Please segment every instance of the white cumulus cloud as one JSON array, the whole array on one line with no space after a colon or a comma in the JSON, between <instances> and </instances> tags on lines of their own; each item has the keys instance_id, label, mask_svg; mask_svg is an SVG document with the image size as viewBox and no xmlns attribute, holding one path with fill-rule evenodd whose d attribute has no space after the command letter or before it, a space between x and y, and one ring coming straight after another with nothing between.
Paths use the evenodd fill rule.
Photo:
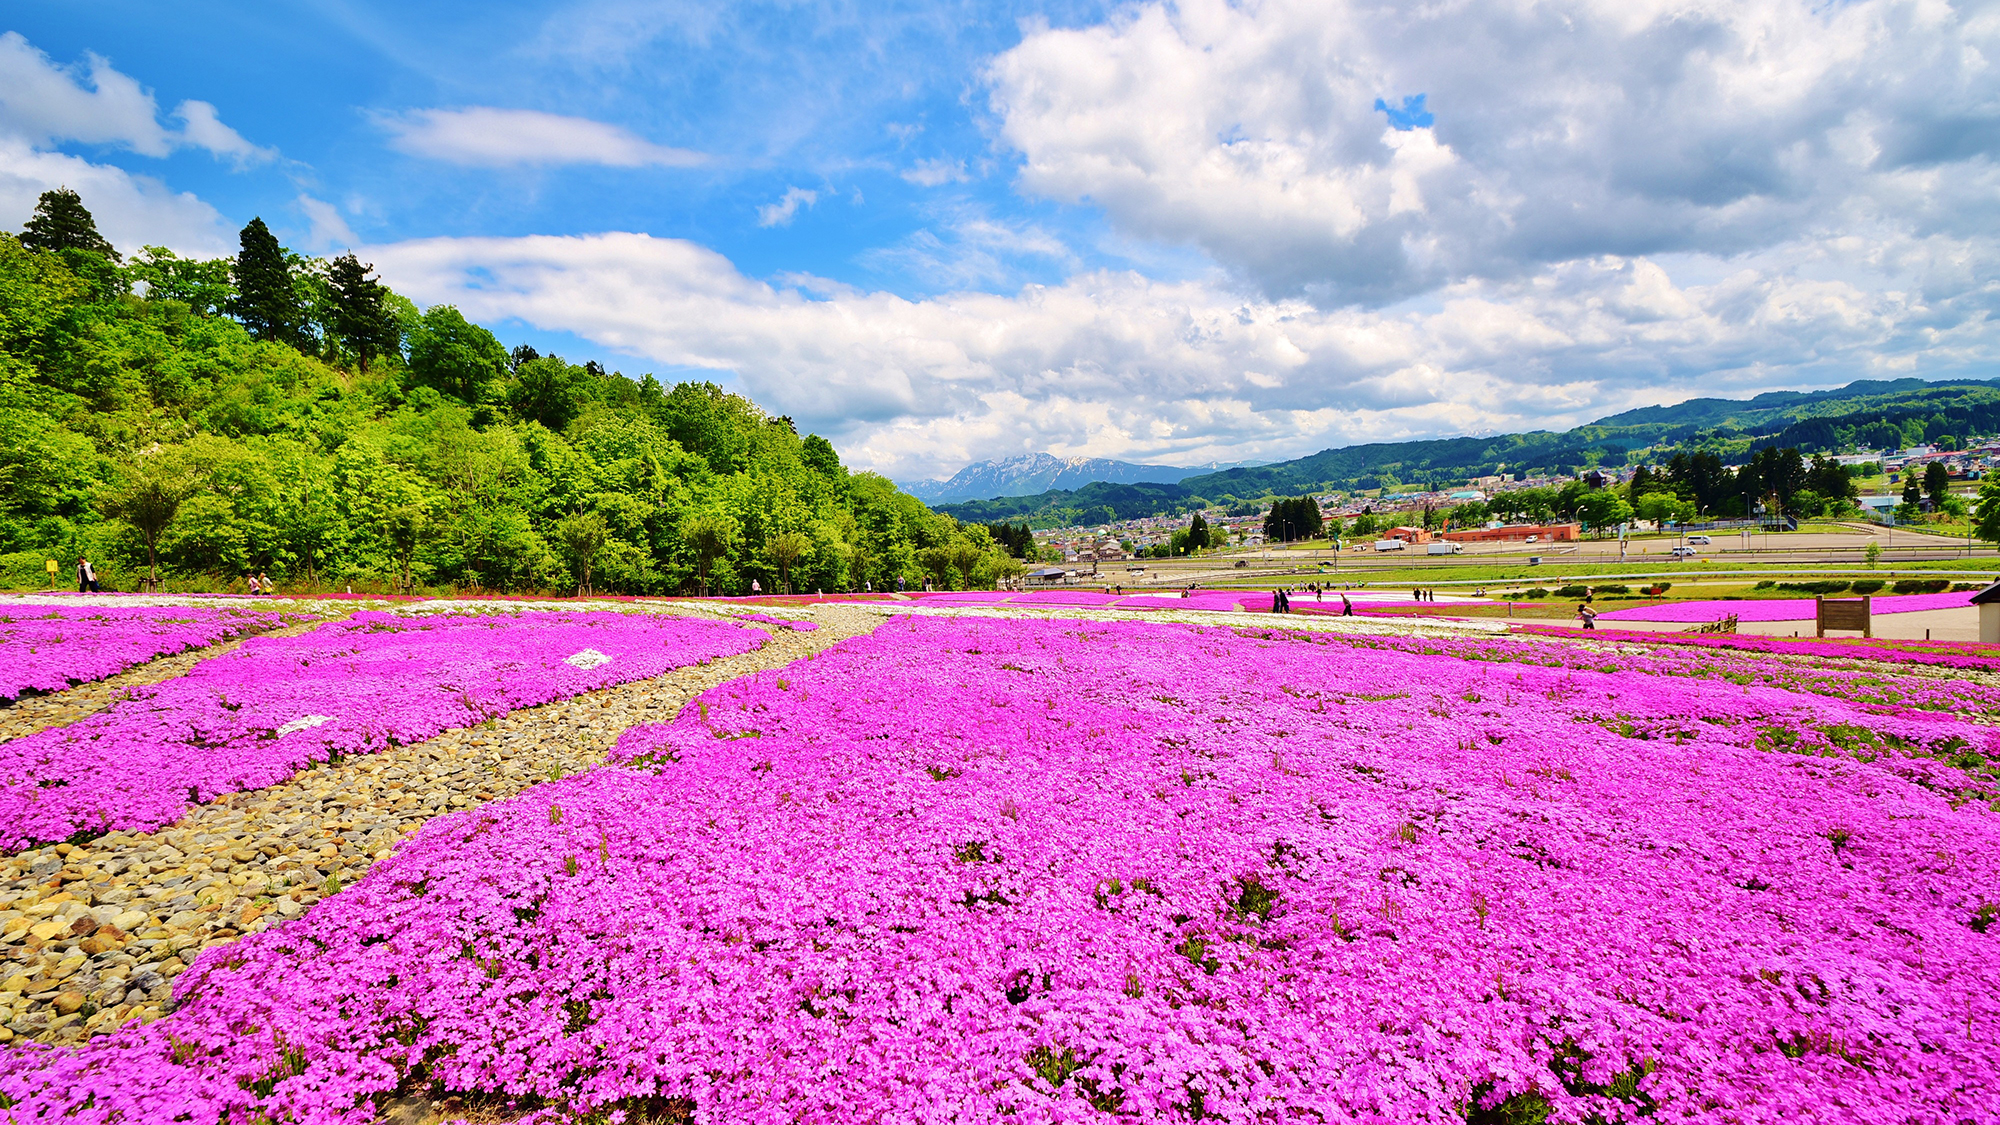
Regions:
<instances>
[{"instance_id":1,"label":"white cumulus cloud","mask_svg":"<svg viewBox=\"0 0 2000 1125\"><path fill-rule=\"evenodd\" d=\"M707 161L703 153L654 144L618 126L589 119L530 110L477 106L457 109L420 109L379 119L392 134L392 145L404 153L465 165L488 167L585 164L630 168L647 166L690 167Z\"/></svg>"},{"instance_id":2,"label":"white cumulus cloud","mask_svg":"<svg viewBox=\"0 0 2000 1125\"><path fill-rule=\"evenodd\" d=\"M819 192L794 186L788 188L779 201L758 207L758 224L763 227L789 226L801 206L812 207L818 199Z\"/></svg>"},{"instance_id":3,"label":"white cumulus cloud","mask_svg":"<svg viewBox=\"0 0 2000 1125\"><path fill-rule=\"evenodd\" d=\"M1122 271L1083 272L1056 286L1031 286L1009 294L960 292L919 300L790 278L778 285L745 276L720 254L686 241L616 233L576 237L429 239L367 248L391 285L425 303L451 301L475 319L571 332L619 353L727 374L758 403L835 439L853 463L911 477L937 475L977 458L1033 450L1177 462L1282 457L1349 442L1577 424L1621 409L1698 394L1746 394L1912 369L1932 372L1992 361L2000 351L1964 310L1885 283L1881 263L1916 253L1905 245L1854 246L1849 258L1759 255L1700 283L1680 283L1648 257L1594 256L1523 278L1452 282L1421 309L1324 308L1302 299L1246 298L1223 279L1165 282Z\"/></svg>"},{"instance_id":4,"label":"white cumulus cloud","mask_svg":"<svg viewBox=\"0 0 2000 1125\"><path fill-rule=\"evenodd\" d=\"M309 223L308 244L316 248L334 251L350 249L360 242L335 205L302 193L295 202L306 216Z\"/></svg>"},{"instance_id":5,"label":"white cumulus cloud","mask_svg":"<svg viewBox=\"0 0 2000 1125\"><path fill-rule=\"evenodd\" d=\"M163 157L180 147L195 147L240 163L272 158L274 151L255 146L221 121L214 106L204 101L184 100L173 113L184 123L179 131L163 127L153 95L101 57L89 54L86 68L62 68L15 31L0 34L0 131L44 149L63 141L119 145L145 156Z\"/></svg>"},{"instance_id":6,"label":"white cumulus cloud","mask_svg":"<svg viewBox=\"0 0 2000 1125\"><path fill-rule=\"evenodd\" d=\"M208 257L235 253L235 229L211 206L191 193L173 191L156 179L65 154L41 151L19 139L0 134L0 229L18 230L30 217L42 192L63 186L77 191L93 214L100 231L119 250L130 253L145 245L163 245L183 255Z\"/></svg>"},{"instance_id":7,"label":"white cumulus cloud","mask_svg":"<svg viewBox=\"0 0 2000 1125\"><path fill-rule=\"evenodd\" d=\"M1880 225L1903 237L1981 232L2000 216L2000 74L2000 24L1985 7L1918 0L1577 0L1415 5L1342 0L1187 1L1138 5L1095 27L1034 30L987 70L1002 139L1022 155L1021 184L1035 194L1099 206L1123 232L1200 248L1240 280L1271 296L1304 295L1321 304L1388 303L1470 277L1507 278L1594 256L1687 252L1729 257L1795 242L1821 243ZM1431 118L1387 112L1421 95Z\"/></svg>"}]
</instances>

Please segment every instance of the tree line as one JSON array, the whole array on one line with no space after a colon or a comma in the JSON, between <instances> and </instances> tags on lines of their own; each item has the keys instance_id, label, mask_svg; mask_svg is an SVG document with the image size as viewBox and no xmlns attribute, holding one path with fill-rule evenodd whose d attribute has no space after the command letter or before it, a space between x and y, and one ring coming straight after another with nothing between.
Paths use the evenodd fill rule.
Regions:
<instances>
[{"instance_id":1,"label":"tree line","mask_svg":"<svg viewBox=\"0 0 2000 1125\"><path fill-rule=\"evenodd\" d=\"M19 236L0 234L0 579L17 588L43 584L45 560L90 557L110 583L128 588L154 572L171 588L225 588L258 571L287 586L679 593L913 587L975 588L1018 573L1021 564L986 530L932 511L876 474L848 470L829 441L708 382L662 383L503 344L448 304L422 309L389 288L352 254L311 259L284 248L259 218L243 227L236 257L196 261L153 246L128 259L105 240L76 192L46 192Z\"/></svg>"}]
</instances>

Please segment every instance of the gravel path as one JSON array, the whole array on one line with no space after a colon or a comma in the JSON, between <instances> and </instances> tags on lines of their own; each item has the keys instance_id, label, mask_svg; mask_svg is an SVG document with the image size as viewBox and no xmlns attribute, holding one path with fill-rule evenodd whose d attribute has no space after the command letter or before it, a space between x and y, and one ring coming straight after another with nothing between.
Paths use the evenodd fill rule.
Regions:
<instances>
[{"instance_id":1,"label":"gravel path","mask_svg":"<svg viewBox=\"0 0 2000 1125\"><path fill-rule=\"evenodd\" d=\"M416 744L303 771L283 785L226 796L156 834L112 833L85 844L42 847L0 859L0 1042L22 1038L69 1044L135 1020L151 1021L168 1011L172 980L200 950L300 915L320 898L358 879L402 838L433 816L510 796L538 782L581 771L599 763L622 731L635 723L669 720L692 696L734 677L791 663L881 624L883 616L858 607L829 605L783 615L815 620L819 630L805 633L765 625L773 640L755 651L531 709ZM219 645L106 680L95 707L106 706L118 687L158 681L226 648ZM49 712L44 727L63 720L63 712Z\"/></svg>"},{"instance_id":2,"label":"gravel path","mask_svg":"<svg viewBox=\"0 0 2000 1125\"><path fill-rule=\"evenodd\" d=\"M153 660L116 675L49 694L24 697L0 709L0 741L21 737L52 727L68 725L110 706L128 688L155 684L184 674L200 661L230 652L252 636L290 636L309 631L328 621L344 617L358 607L349 605L330 610L321 602L313 611L326 615L319 619L261 633L251 633L209 646Z\"/></svg>"}]
</instances>

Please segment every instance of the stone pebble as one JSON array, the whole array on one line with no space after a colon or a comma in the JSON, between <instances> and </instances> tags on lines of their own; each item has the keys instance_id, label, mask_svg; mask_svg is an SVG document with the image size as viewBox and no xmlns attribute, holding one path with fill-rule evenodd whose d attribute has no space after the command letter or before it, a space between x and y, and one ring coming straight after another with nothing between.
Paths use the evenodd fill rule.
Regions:
<instances>
[{"instance_id":1,"label":"stone pebble","mask_svg":"<svg viewBox=\"0 0 2000 1125\"><path fill-rule=\"evenodd\" d=\"M820 606L809 612L821 628L805 633L767 626L773 640L756 651L522 711L416 744L309 768L278 786L224 796L157 833L113 832L85 843L44 846L0 858L0 1042L26 1039L65 1045L171 1011L172 981L203 949L298 918L320 899L357 880L429 818L511 796L530 786L594 767L629 725L670 720L691 697L737 676L788 664L881 624L882 616L856 607Z\"/></svg>"}]
</instances>

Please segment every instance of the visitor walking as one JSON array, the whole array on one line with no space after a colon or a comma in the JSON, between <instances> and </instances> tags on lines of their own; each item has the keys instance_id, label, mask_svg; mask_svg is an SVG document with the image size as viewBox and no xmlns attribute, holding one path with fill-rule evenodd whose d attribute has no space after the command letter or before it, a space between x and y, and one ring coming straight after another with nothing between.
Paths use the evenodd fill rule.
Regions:
<instances>
[{"instance_id":1,"label":"visitor walking","mask_svg":"<svg viewBox=\"0 0 2000 1125\"><path fill-rule=\"evenodd\" d=\"M246 586L249 595L254 596L258 595L260 591L259 582L256 574L253 572L246 575Z\"/></svg>"},{"instance_id":2,"label":"visitor walking","mask_svg":"<svg viewBox=\"0 0 2000 1125\"><path fill-rule=\"evenodd\" d=\"M757 596L761 595L761 586L759 580L753 578L750 589L753 596Z\"/></svg>"},{"instance_id":3,"label":"visitor walking","mask_svg":"<svg viewBox=\"0 0 2000 1125\"><path fill-rule=\"evenodd\" d=\"M275 585L269 577L267 573L261 572L258 575L258 585L262 592L266 596L275 596Z\"/></svg>"},{"instance_id":4,"label":"visitor walking","mask_svg":"<svg viewBox=\"0 0 2000 1125\"><path fill-rule=\"evenodd\" d=\"M1598 613L1591 605L1587 603L1578 603L1577 616L1582 622L1582 628L1586 630L1594 630L1594 623Z\"/></svg>"},{"instance_id":5,"label":"visitor walking","mask_svg":"<svg viewBox=\"0 0 2000 1125\"><path fill-rule=\"evenodd\" d=\"M1342 593L1341 597L1342 605L1342 616L1354 616L1354 611L1352 603L1346 594Z\"/></svg>"}]
</instances>

